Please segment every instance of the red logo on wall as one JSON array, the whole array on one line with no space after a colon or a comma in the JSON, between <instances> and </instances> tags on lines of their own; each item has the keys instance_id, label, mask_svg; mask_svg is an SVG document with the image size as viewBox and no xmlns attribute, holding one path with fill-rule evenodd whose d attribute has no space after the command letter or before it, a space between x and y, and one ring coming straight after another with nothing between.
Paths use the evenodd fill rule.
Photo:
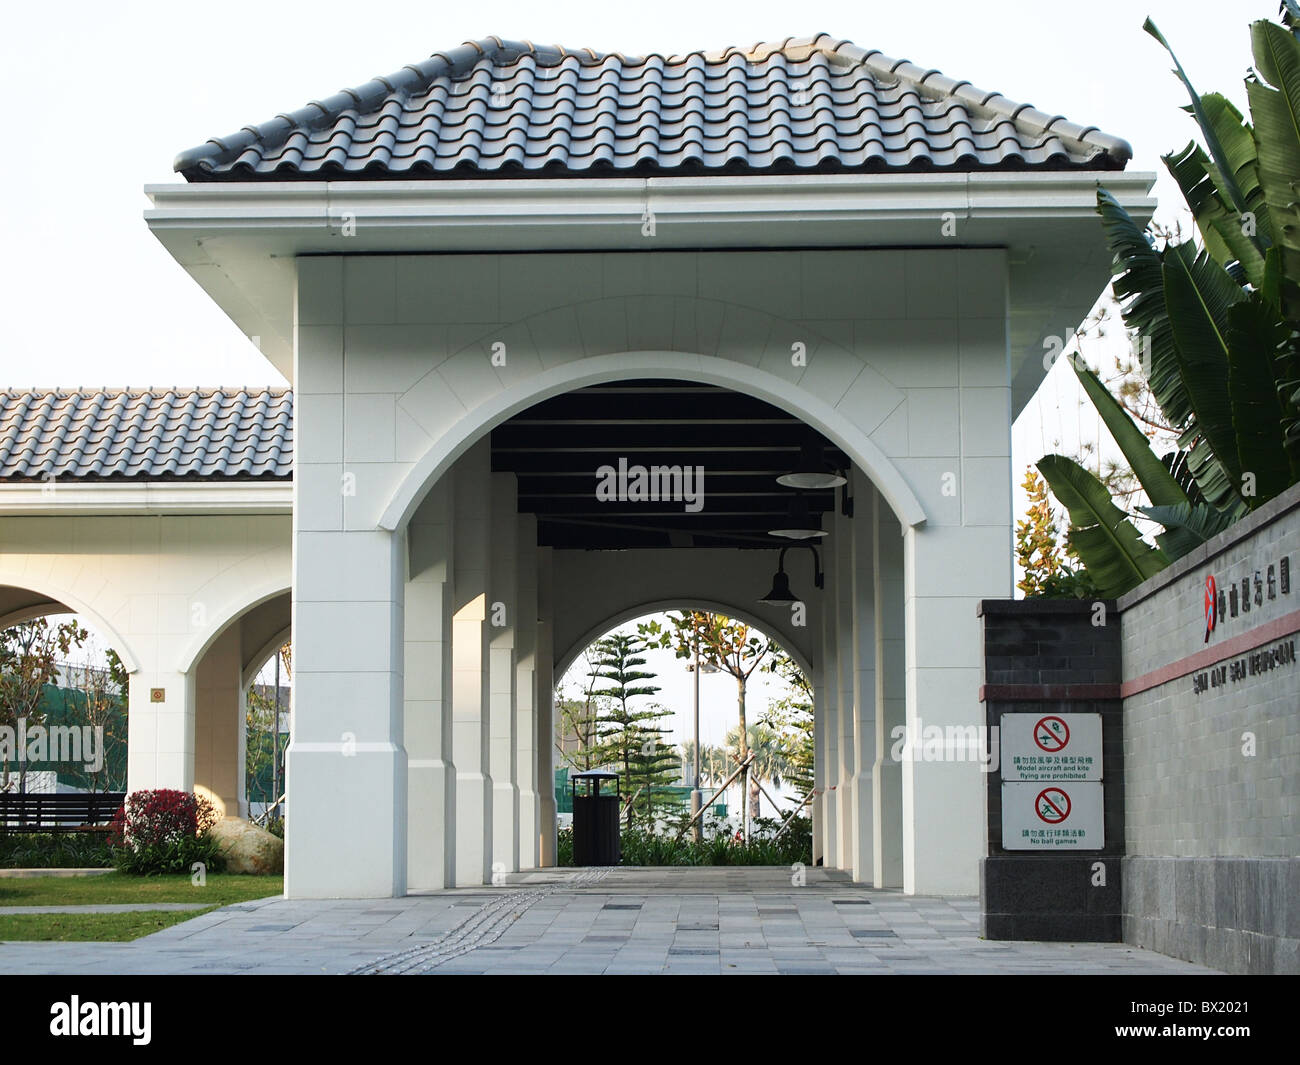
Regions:
<instances>
[{"instance_id":1,"label":"red logo on wall","mask_svg":"<svg viewBox=\"0 0 1300 1065\"><path fill-rule=\"evenodd\" d=\"M1205 613L1206 631L1203 643L1208 641L1215 628L1217 621L1217 587L1215 577L1211 575L1206 577L1205 586Z\"/></svg>"}]
</instances>

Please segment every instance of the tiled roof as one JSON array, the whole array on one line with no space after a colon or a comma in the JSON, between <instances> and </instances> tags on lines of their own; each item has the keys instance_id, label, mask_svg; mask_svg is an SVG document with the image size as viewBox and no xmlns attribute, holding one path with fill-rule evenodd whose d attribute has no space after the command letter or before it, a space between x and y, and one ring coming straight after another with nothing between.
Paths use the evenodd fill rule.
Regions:
<instances>
[{"instance_id":1,"label":"tiled roof","mask_svg":"<svg viewBox=\"0 0 1300 1065\"><path fill-rule=\"evenodd\" d=\"M1128 143L930 70L824 35L719 52L635 58L490 38L436 54L396 72L184 152L173 164L189 181L292 179L662 175L926 170L1121 169L1132 155Z\"/></svg>"},{"instance_id":2,"label":"tiled roof","mask_svg":"<svg viewBox=\"0 0 1300 1065\"><path fill-rule=\"evenodd\" d=\"M0 481L38 481L54 479L108 480L291 479L293 454L292 391L269 388L260 390L10 390L0 393Z\"/></svg>"}]
</instances>

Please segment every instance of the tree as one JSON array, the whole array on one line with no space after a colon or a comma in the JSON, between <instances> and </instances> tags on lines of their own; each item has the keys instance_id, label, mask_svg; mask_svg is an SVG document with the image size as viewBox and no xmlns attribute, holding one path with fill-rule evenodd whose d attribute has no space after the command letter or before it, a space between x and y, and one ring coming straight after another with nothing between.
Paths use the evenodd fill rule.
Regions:
<instances>
[{"instance_id":1,"label":"tree","mask_svg":"<svg viewBox=\"0 0 1300 1065\"><path fill-rule=\"evenodd\" d=\"M728 756L725 750L708 744L702 744L700 749L701 785L715 787L723 782L728 774ZM686 740L681 746L681 763L684 768L694 766L694 740Z\"/></svg>"},{"instance_id":2,"label":"tree","mask_svg":"<svg viewBox=\"0 0 1300 1065\"><path fill-rule=\"evenodd\" d=\"M773 648L772 655L763 670L783 679L788 687L788 693L782 698L771 703L765 716L760 723L775 733L783 747L785 767L783 777L797 789L801 802L813 790L815 763L815 720L813 694L810 680L784 649L778 646Z\"/></svg>"},{"instance_id":3,"label":"tree","mask_svg":"<svg viewBox=\"0 0 1300 1065\"><path fill-rule=\"evenodd\" d=\"M1037 464L1071 517L1070 541L1103 595L1120 595L1300 480L1300 218L1294 190L1300 160L1300 43L1295 34L1296 5L1287 3L1283 26L1261 20L1250 25L1255 66L1246 83L1251 123L1221 94L1198 95L1165 39L1149 19L1143 27L1170 53L1203 140L1163 158L1190 208L1200 240L1160 241L1141 230L1105 188L1098 189L1098 212L1115 261L1113 287L1126 325L1151 353L1144 374L1166 424L1178 432L1177 451L1158 459L1132 416L1090 372L1074 368L1151 503L1137 510L1166 529L1150 546L1097 478L1071 459L1051 454Z\"/></svg>"},{"instance_id":4,"label":"tree","mask_svg":"<svg viewBox=\"0 0 1300 1065\"><path fill-rule=\"evenodd\" d=\"M645 664L646 641L637 634L616 633L599 640L594 646L592 666L594 679L605 684L591 693L595 697L609 700L606 711L596 719L596 749L593 753L597 765L618 766L623 793L631 799L639 789L672 782L675 776L670 769L675 761L671 747L661 742L666 730L657 725L670 711L656 704L640 710L631 704L633 699L658 693L660 687L647 683L656 677L656 673L638 668ZM653 793L648 792L628 805L627 822L630 828L634 817L651 817L655 804Z\"/></svg>"},{"instance_id":5,"label":"tree","mask_svg":"<svg viewBox=\"0 0 1300 1065\"><path fill-rule=\"evenodd\" d=\"M54 682L58 673L58 661L85 642L90 633L74 619L63 622L52 629L46 618L41 617L0 630L0 724L16 729L20 719L26 720L28 729L44 724L45 713L42 707L46 686ZM9 791L11 771L7 756L0 765L0 791ZM27 761L19 760L17 791L22 794L26 787Z\"/></svg>"},{"instance_id":6,"label":"tree","mask_svg":"<svg viewBox=\"0 0 1300 1065\"><path fill-rule=\"evenodd\" d=\"M598 656L596 652L597 644L591 644L583 652L583 674L587 681L574 695L565 690L557 690L554 694L559 726L555 739L556 748L564 762L572 768L583 771L600 766L596 724L601 715L609 712L608 700L597 693L601 675L596 666Z\"/></svg>"},{"instance_id":7,"label":"tree","mask_svg":"<svg viewBox=\"0 0 1300 1065\"><path fill-rule=\"evenodd\" d=\"M765 660L773 646L772 641L760 638L744 623L719 614L695 611L668 615L669 627L665 628L656 621L641 624L639 630L652 646L671 647L679 659L690 658L698 654L701 660L731 674L736 681L740 748L739 754L742 764L748 756L748 728L746 718L746 693L749 677ZM742 771L742 795L750 795L749 768ZM750 805L756 801L751 795Z\"/></svg>"},{"instance_id":8,"label":"tree","mask_svg":"<svg viewBox=\"0 0 1300 1065\"><path fill-rule=\"evenodd\" d=\"M253 684L249 688L246 699L246 793L251 801L259 801L267 805L266 816L284 793L284 764L287 747L284 718L289 709L282 696L281 674L292 681L292 650L290 642L278 649L274 658L273 682L270 686Z\"/></svg>"},{"instance_id":9,"label":"tree","mask_svg":"<svg viewBox=\"0 0 1300 1065\"><path fill-rule=\"evenodd\" d=\"M762 724L749 727L746 748L753 756L750 775L751 789L749 796L749 815L752 822L760 816L760 793L758 782L770 783L775 788L781 788L782 779L788 776L790 768L789 749L782 736L774 730ZM725 744L734 751L740 748L739 727L734 727L726 733Z\"/></svg>"},{"instance_id":10,"label":"tree","mask_svg":"<svg viewBox=\"0 0 1300 1065\"><path fill-rule=\"evenodd\" d=\"M1025 518L1016 523L1016 559L1024 574L1016 586L1028 597L1073 598L1091 595L1092 589L1086 573L1069 565L1070 552L1068 545L1063 547L1059 539L1061 534L1048 492L1048 485L1030 466L1022 483L1030 501Z\"/></svg>"},{"instance_id":11,"label":"tree","mask_svg":"<svg viewBox=\"0 0 1300 1065\"><path fill-rule=\"evenodd\" d=\"M70 717L78 717L100 737L100 769L94 770L88 765L71 774L79 785L83 783L90 793L125 789L125 778L114 778L114 759L110 758L110 750L127 741L125 703L129 680L127 671L114 649L108 648L105 653L106 662L102 667L89 660L67 667L66 675L68 688L64 694L65 713Z\"/></svg>"}]
</instances>

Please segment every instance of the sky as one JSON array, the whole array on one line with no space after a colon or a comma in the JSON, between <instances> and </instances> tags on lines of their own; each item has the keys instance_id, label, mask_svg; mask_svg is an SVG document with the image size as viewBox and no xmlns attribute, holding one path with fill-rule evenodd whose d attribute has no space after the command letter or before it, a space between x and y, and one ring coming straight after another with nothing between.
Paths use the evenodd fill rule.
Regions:
<instances>
[{"instance_id":1,"label":"sky","mask_svg":"<svg viewBox=\"0 0 1300 1065\"><path fill-rule=\"evenodd\" d=\"M1190 120L1176 109L1186 101L1161 49L1139 28L1146 13L1158 22L1198 86L1242 99L1241 80L1249 61L1248 20L1275 15L1276 0L1158 0L1141 7L1127 0L1048 5L1039 0L932 1L925 3L656 2L650 10L628 4L494 1L491 5L393 4L374 9L328 0L308 4L228 0L220 5L72 0L68 3L10 5L0 46L0 80L7 99L25 103L12 111L0 182L5 218L0 284L0 381L11 387L280 384L279 374L153 239L142 219L145 184L176 181L170 165L178 152L463 42L490 35L630 54L677 52L827 32L946 73L1128 139L1135 147L1134 169L1157 170L1159 154L1182 145L1191 134Z\"/></svg>"},{"instance_id":2,"label":"sky","mask_svg":"<svg viewBox=\"0 0 1300 1065\"><path fill-rule=\"evenodd\" d=\"M1276 0L1106 0L1057 5L1037 0L932 0L926 3L657 2L652 7L594 2L540 4L498 0L489 5L390 4L375 8L322 0L308 4L231 0L216 6L152 2L10 4L0 45L0 86L13 106L0 178L4 244L0 265L0 384L9 387L282 385L280 376L152 237L143 221L145 184L177 181L170 164L178 152L468 40L492 35L632 54L683 52L828 32L1123 137L1136 149L1130 169L1158 172L1159 220L1172 221L1181 202L1158 157L1185 144L1194 132L1166 54L1140 27L1147 14L1159 24L1199 89L1222 91L1244 108L1242 80L1250 61L1248 21L1276 16ZM1098 435L1096 416L1078 407L1077 385L1059 364L1013 429L1013 468L1018 482L1026 465L1050 449L1069 451ZM727 690L716 698L731 704L733 681L706 676L703 686Z\"/></svg>"}]
</instances>

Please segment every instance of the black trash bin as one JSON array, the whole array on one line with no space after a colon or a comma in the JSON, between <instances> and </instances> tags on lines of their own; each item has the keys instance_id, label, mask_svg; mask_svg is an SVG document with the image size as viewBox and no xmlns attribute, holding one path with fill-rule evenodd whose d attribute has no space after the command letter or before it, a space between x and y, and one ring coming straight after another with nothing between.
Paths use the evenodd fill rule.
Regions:
<instances>
[{"instance_id":1,"label":"black trash bin","mask_svg":"<svg viewBox=\"0 0 1300 1065\"><path fill-rule=\"evenodd\" d=\"M591 770L570 775L573 821L574 865L579 866L617 866L621 856L620 827L620 800L617 774L604 770Z\"/></svg>"}]
</instances>

